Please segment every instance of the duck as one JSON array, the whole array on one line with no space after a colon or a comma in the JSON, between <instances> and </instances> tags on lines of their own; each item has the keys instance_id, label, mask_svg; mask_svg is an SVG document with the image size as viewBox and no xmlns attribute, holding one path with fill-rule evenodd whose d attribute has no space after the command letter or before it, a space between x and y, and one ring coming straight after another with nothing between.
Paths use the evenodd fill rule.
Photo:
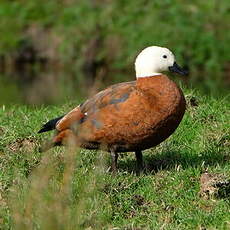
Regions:
<instances>
[{"instance_id":1,"label":"duck","mask_svg":"<svg viewBox=\"0 0 230 230\"><path fill-rule=\"evenodd\" d=\"M111 168L113 172L117 171L118 154L122 152L135 152L137 168L138 171L142 171L144 167L142 151L156 146L173 134L183 118L186 108L186 102L182 91L177 84L162 72L168 71L182 75L188 75L187 71L179 66L176 61L174 55L168 48L156 46L151 46L142 50L136 57L135 63L136 81L124 82L112 85L93 96L64 115L58 117L49 121L42 126L38 133L42 133L52 130L56 130L55 135L41 151L46 151L55 146L67 145L71 143L78 147L86 149L95 150L101 149L110 153L112 161Z\"/></svg>"}]
</instances>

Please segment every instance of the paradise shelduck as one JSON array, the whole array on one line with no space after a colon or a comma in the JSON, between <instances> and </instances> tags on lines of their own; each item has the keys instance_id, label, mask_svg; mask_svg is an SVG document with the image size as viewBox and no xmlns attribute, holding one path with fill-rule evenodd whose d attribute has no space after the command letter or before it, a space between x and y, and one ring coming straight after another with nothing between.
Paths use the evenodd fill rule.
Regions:
<instances>
[{"instance_id":1,"label":"paradise shelduck","mask_svg":"<svg viewBox=\"0 0 230 230\"><path fill-rule=\"evenodd\" d=\"M137 81L126 82L113 85L98 93L65 115L52 120L45 124L39 132L40 133L55 129L57 132L50 143L45 150L58 145L66 145L70 140L80 147L88 149L102 149L110 152L112 159L112 170L116 172L117 164L118 152L135 152L138 170L143 169L142 151L157 145L170 136L178 126L181 121L185 111L186 103L181 89L171 80L167 76L162 74L163 71L169 71L184 75L188 73L176 64L174 55L169 49L156 46L152 46L144 49L137 57L135 63L136 77Z\"/></svg>"}]
</instances>

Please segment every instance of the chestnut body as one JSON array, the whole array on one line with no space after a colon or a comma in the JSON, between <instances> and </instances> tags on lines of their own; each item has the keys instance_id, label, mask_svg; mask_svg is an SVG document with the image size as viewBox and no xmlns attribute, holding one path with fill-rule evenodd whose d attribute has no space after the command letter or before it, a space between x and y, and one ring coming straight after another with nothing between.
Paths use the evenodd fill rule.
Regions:
<instances>
[{"instance_id":1,"label":"chestnut body","mask_svg":"<svg viewBox=\"0 0 230 230\"><path fill-rule=\"evenodd\" d=\"M122 83L111 86L93 97L80 106L76 108L59 121L56 128L59 132L53 142L61 143L70 136L75 139L75 143L81 147L91 149L103 148L109 151L123 152L141 150L156 146L172 134L178 126L185 112L185 100L182 92L176 84L164 75L150 77L138 78L137 81Z\"/></svg>"},{"instance_id":2,"label":"chestnut body","mask_svg":"<svg viewBox=\"0 0 230 230\"><path fill-rule=\"evenodd\" d=\"M181 121L185 111L186 105L183 94L179 87L165 75L161 74L162 71L168 71L184 75L188 73L176 63L174 54L167 48L156 46L150 46L140 52L135 61L136 81L122 83L111 86L97 94L64 116L54 119L43 125L39 133L45 132L51 130L56 129L57 133L45 149L58 145L64 145L70 142L80 147L90 149L102 149L110 152L112 159L112 170L116 171L117 160L118 156L117 152L135 151L138 169L143 170L142 151L157 145L170 136L178 126Z\"/></svg>"}]
</instances>

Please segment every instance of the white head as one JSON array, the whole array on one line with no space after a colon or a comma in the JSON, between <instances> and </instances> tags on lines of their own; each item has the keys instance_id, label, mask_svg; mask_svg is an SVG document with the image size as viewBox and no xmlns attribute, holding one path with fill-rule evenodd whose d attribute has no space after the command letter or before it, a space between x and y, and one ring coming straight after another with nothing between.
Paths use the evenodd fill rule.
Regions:
<instances>
[{"instance_id":1,"label":"white head","mask_svg":"<svg viewBox=\"0 0 230 230\"><path fill-rule=\"evenodd\" d=\"M170 71L179 73L184 75L187 73L183 70L177 65L175 61L175 57L172 52L168 49L163 47L154 46L150 46L141 51L141 52L137 57L135 63L136 77L138 78L142 77L146 77L158 75L161 75L163 71Z\"/></svg>"}]
</instances>

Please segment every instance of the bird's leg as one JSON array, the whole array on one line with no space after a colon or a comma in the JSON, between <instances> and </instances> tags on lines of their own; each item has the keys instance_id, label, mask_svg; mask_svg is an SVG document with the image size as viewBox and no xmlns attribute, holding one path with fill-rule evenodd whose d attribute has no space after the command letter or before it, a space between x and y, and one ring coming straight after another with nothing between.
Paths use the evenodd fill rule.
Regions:
<instances>
[{"instance_id":1,"label":"bird's leg","mask_svg":"<svg viewBox=\"0 0 230 230\"><path fill-rule=\"evenodd\" d=\"M135 151L136 159L137 167L137 171L139 174L142 170L143 172L143 161L142 152L140 151Z\"/></svg>"},{"instance_id":2,"label":"bird's leg","mask_svg":"<svg viewBox=\"0 0 230 230\"><path fill-rule=\"evenodd\" d=\"M112 167L111 168L113 173L116 173L117 171L117 165L118 153L112 150L110 152L112 160Z\"/></svg>"}]
</instances>

